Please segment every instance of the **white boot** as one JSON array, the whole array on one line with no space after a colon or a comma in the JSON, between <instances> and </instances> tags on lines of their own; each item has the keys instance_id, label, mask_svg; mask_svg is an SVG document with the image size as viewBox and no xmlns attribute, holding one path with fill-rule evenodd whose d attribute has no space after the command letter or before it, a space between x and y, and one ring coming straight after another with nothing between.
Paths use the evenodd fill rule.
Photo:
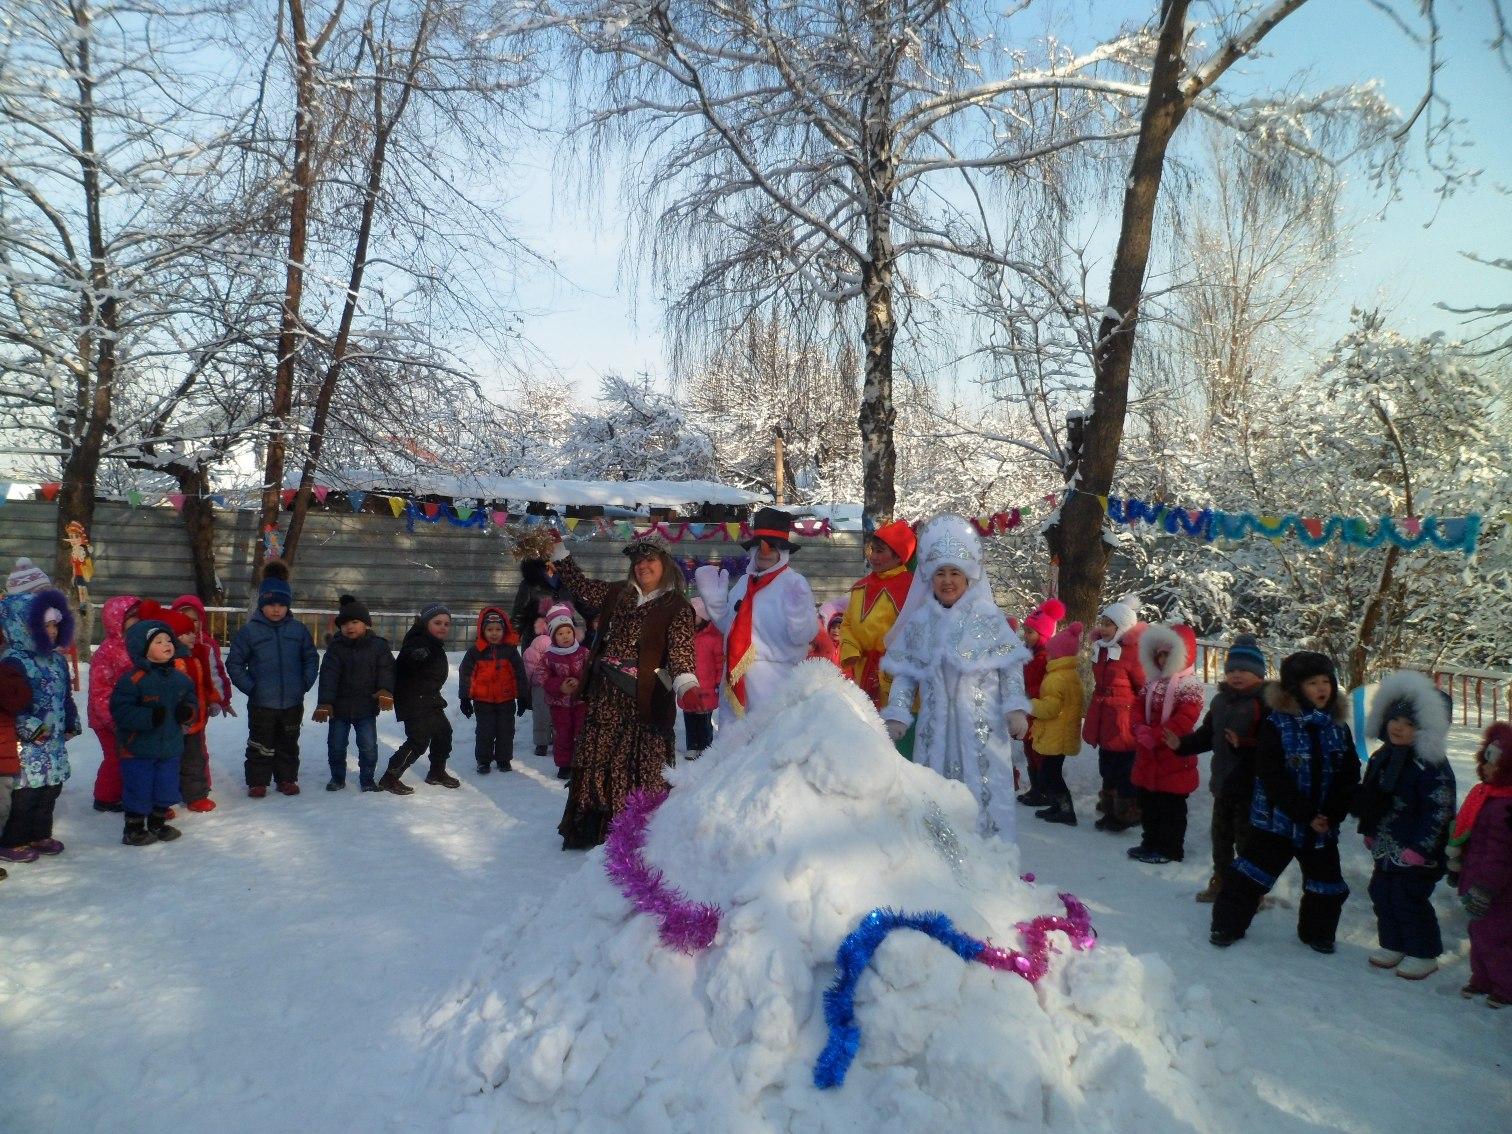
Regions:
<instances>
[{"instance_id":1,"label":"white boot","mask_svg":"<svg viewBox=\"0 0 1512 1134\"><path fill-rule=\"evenodd\" d=\"M1438 970L1439 966L1437 958L1428 958L1406 957L1396 968L1396 972L1399 977L1410 980L1423 980Z\"/></svg>"},{"instance_id":2,"label":"white boot","mask_svg":"<svg viewBox=\"0 0 1512 1134\"><path fill-rule=\"evenodd\" d=\"M1368 959L1371 966L1381 969L1391 969L1397 967L1404 959L1404 953L1383 948L1379 948L1370 954Z\"/></svg>"}]
</instances>

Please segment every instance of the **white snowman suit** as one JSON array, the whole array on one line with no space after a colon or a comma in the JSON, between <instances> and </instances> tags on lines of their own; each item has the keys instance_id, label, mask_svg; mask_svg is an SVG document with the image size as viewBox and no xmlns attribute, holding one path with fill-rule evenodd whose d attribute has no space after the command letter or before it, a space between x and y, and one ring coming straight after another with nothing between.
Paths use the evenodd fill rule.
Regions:
<instances>
[{"instance_id":1,"label":"white snowman suit","mask_svg":"<svg viewBox=\"0 0 1512 1134\"><path fill-rule=\"evenodd\" d=\"M980 539L965 520L952 515L934 520L920 538L918 566L905 606L889 635L882 669L894 677L888 704L881 714L885 720L911 725L916 695L919 705L913 760L964 784L978 797L978 833L1014 841L1015 801L1009 715L1027 713L1030 707L1024 684L1024 667L1032 656L1010 627L993 599L982 568ZM948 609L933 596L932 579L938 568L956 566L971 580L965 594Z\"/></svg>"},{"instance_id":2,"label":"white snowman suit","mask_svg":"<svg viewBox=\"0 0 1512 1134\"><path fill-rule=\"evenodd\" d=\"M746 705L743 712L737 708L727 683L721 685L719 720L722 728L768 700L786 681L795 667L805 661L818 629L816 607L808 580L789 566L789 552L782 551L778 563L766 571L757 570L754 555L747 571L731 588L727 571L709 564L695 571L695 585L707 608L710 620L725 638L728 652L730 630L752 579L781 573L755 595L751 637L756 659L745 674Z\"/></svg>"}]
</instances>

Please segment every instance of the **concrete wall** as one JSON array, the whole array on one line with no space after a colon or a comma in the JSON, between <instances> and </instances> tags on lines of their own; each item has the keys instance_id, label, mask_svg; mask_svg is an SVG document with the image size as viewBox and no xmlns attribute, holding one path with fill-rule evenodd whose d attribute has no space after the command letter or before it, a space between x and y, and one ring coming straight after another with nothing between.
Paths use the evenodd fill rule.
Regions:
<instances>
[{"instance_id":1,"label":"concrete wall","mask_svg":"<svg viewBox=\"0 0 1512 1134\"><path fill-rule=\"evenodd\" d=\"M489 603L511 603L521 576L501 536L491 531L421 523L408 533L403 520L369 514L316 511L309 514L293 574L297 608L334 611L338 595L348 591L359 595L373 611L412 612L425 602L440 599L464 616ZM96 563L91 596L97 602L121 592L169 599L192 588L188 543L178 514L168 506L133 508L123 504L99 503L91 536ZM809 578L818 600L841 596L863 571L860 533L840 533L831 538L805 541L793 564ZM16 557L27 555L49 570L52 559L55 506L41 501L12 501L0 507L0 564L7 574ZM245 608L257 518L253 512L217 512L217 566L230 607ZM573 543L574 554L590 575L621 578L627 566L618 541L596 539ZM736 544L712 540L673 545L674 556L718 557L744 554Z\"/></svg>"}]
</instances>

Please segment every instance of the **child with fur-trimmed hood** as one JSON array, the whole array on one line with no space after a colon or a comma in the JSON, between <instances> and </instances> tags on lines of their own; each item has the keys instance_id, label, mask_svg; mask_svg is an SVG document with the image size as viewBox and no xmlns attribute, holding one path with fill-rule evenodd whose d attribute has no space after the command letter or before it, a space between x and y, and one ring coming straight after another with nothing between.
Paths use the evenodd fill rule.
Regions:
<instances>
[{"instance_id":1,"label":"child with fur-trimmed hood","mask_svg":"<svg viewBox=\"0 0 1512 1134\"><path fill-rule=\"evenodd\" d=\"M1371 756L1351 811L1360 818L1359 830L1375 862L1369 890L1377 918L1379 948L1368 958L1372 967L1396 970L1398 976L1417 981L1436 971L1443 944L1430 896L1444 869L1446 844L1455 809L1456 783L1445 752L1451 716L1444 697L1429 678L1417 672L1401 671L1388 675L1379 686L1366 724L1370 734L1384 743Z\"/></svg>"},{"instance_id":2,"label":"child with fur-trimmed hood","mask_svg":"<svg viewBox=\"0 0 1512 1134\"><path fill-rule=\"evenodd\" d=\"M1136 755L1130 779L1139 792L1142 832L1142 842L1128 851L1128 857L1151 865L1184 860L1184 840L1187 824L1187 797L1198 788L1197 757L1180 753L1180 741L1195 729L1203 710L1203 688L1194 675L1196 637L1189 625L1150 625L1139 640L1140 667L1149 678L1138 700L1139 721L1133 726Z\"/></svg>"},{"instance_id":3,"label":"child with fur-trimmed hood","mask_svg":"<svg viewBox=\"0 0 1512 1134\"><path fill-rule=\"evenodd\" d=\"M1359 782L1360 764L1348 723L1349 701L1340 695L1333 661L1323 654L1304 650L1283 659L1279 683L1265 688L1268 710L1257 735L1249 833L1227 873L1214 905L1210 942L1224 948L1243 938L1262 900L1293 859L1298 862L1304 881L1297 928L1299 939L1319 953L1333 954L1338 923L1349 889L1342 876L1337 835Z\"/></svg>"}]
</instances>

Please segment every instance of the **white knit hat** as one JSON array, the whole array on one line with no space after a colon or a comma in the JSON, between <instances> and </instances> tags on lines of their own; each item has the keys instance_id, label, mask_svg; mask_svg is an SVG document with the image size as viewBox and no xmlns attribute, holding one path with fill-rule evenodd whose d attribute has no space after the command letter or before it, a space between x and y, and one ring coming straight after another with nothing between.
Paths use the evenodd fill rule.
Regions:
<instances>
[{"instance_id":1,"label":"white knit hat","mask_svg":"<svg viewBox=\"0 0 1512 1134\"><path fill-rule=\"evenodd\" d=\"M7 594L13 595L39 592L51 586L51 581L48 575L34 564L29 558L21 557L17 561L7 580Z\"/></svg>"},{"instance_id":2,"label":"white knit hat","mask_svg":"<svg viewBox=\"0 0 1512 1134\"><path fill-rule=\"evenodd\" d=\"M1138 594L1128 594L1101 610L1101 616L1114 623L1121 636L1134 627L1139 620L1140 600Z\"/></svg>"}]
</instances>

